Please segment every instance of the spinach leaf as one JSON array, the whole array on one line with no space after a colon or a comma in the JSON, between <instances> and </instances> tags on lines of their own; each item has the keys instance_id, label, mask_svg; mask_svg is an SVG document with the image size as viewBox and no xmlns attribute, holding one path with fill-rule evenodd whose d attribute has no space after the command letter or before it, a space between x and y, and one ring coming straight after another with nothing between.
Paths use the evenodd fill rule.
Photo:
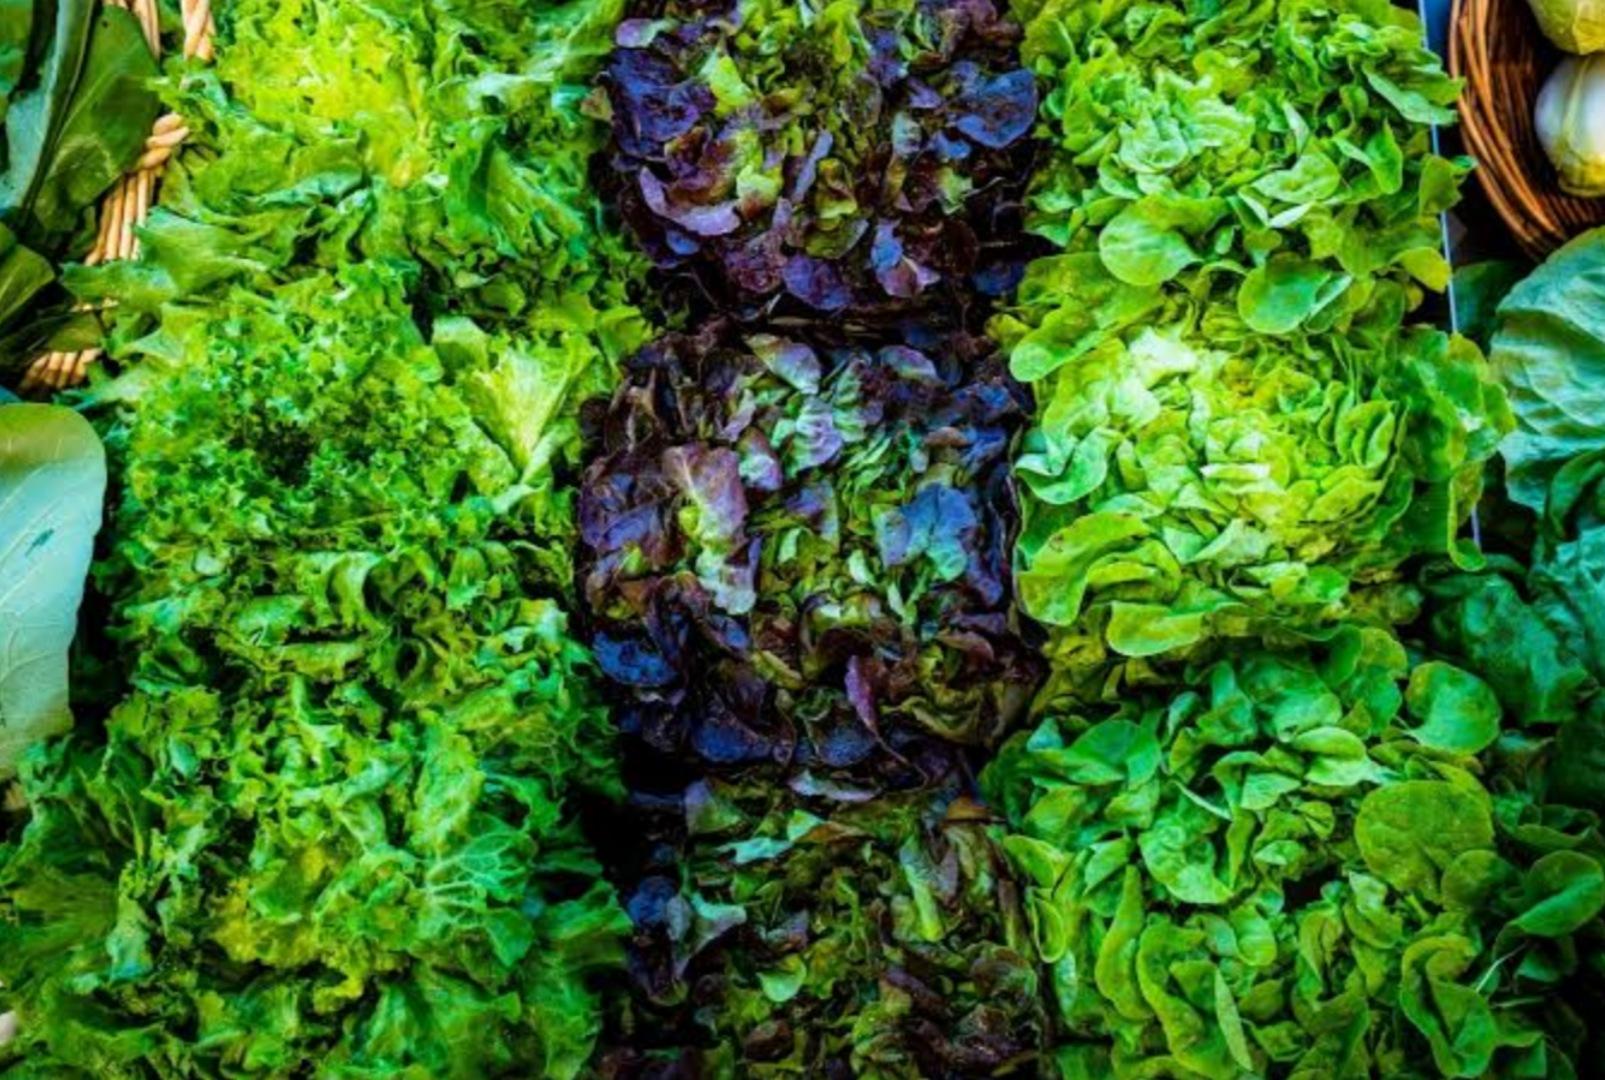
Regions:
<instances>
[{"instance_id":1,"label":"spinach leaf","mask_svg":"<svg viewBox=\"0 0 1605 1080\"><path fill-rule=\"evenodd\" d=\"M33 227L29 219L36 192L52 164L52 150L61 119L67 112L73 91L82 72L94 24L95 0L61 0L56 4L53 32L33 89L15 100L7 116L6 129L8 171L0 177L0 214L25 235L30 235Z\"/></svg>"},{"instance_id":2,"label":"spinach leaf","mask_svg":"<svg viewBox=\"0 0 1605 1080\"><path fill-rule=\"evenodd\" d=\"M158 102L146 83L157 75L157 67L137 18L124 9L105 5L95 21L81 75L65 102L57 104L57 115L51 117L47 155L24 204L37 228L48 234L65 234L75 229L81 213L125 173L141 151L158 112Z\"/></svg>"},{"instance_id":3,"label":"spinach leaf","mask_svg":"<svg viewBox=\"0 0 1605 1080\"><path fill-rule=\"evenodd\" d=\"M9 227L0 221L0 330L4 330L13 317L42 289L55 280L55 271L47 259L19 242Z\"/></svg>"}]
</instances>

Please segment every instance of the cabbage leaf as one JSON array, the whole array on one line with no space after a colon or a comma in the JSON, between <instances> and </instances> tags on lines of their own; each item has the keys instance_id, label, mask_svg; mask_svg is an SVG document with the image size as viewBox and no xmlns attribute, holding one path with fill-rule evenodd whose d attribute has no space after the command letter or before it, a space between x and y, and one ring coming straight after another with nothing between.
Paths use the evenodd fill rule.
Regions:
<instances>
[{"instance_id":1,"label":"cabbage leaf","mask_svg":"<svg viewBox=\"0 0 1605 1080\"><path fill-rule=\"evenodd\" d=\"M104 450L91 424L77 413L64 407L0 402L0 780L14 774L20 753L33 743L70 727L71 714L68 703L68 650L76 632L84 585L101 519L107 476Z\"/></svg>"}]
</instances>

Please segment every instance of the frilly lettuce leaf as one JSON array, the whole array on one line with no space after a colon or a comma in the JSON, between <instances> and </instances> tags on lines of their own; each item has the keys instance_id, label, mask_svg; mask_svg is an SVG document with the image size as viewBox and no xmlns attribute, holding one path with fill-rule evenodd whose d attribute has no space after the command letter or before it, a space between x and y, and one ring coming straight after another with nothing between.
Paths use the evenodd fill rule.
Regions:
<instances>
[{"instance_id":1,"label":"frilly lettuce leaf","mask_svg":"<svg viewBox=\"0 0 1605 1080\"><path fill-rule=\"evenodd\" d=\"M569 633L562 607L572 506L547 472L535 478L523 461L528 434L505 435L473 388L527 357L493 336L482 352L435 348L418 333L400 269L372 264L262 292L232 290L161 321L160 351L135 368L109 430L124 477L111 553L96 575L116 604L112 631L132 689L108 716L102 743L92 732L30 754L22 775L32 817L13 845L0 850L0 979L22 1022L16 1053L65 1068L218 1070L227 1061L470 1077L514 1069L556 1078L576 1075L600 1026L593 971L618 962L623 916L571 822L573 792L613 784L604 710L589 687L589 655ZM569 372L595 362L583 349L567 357Z\"/></svg>"}]
</instances>

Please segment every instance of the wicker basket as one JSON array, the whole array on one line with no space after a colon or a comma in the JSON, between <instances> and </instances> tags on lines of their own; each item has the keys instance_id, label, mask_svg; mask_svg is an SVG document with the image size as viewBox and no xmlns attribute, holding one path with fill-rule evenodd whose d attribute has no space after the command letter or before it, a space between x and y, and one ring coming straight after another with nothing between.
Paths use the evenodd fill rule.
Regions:
<instances>
[{"instance_id":1,"label":"wicker basket","mask_svg":"<svg viewBox=\"0 0 1605 1080\"><path fill-rule=\"evenodd\" d=\"M1562 56L1543 36L1526 0L1454 0L1449 55L1450 71L1466 81L1460 104L1462 134L1469 150L1478 162L1477 174L1487 196L1526 253L1539 260L1578 233L1605 222L1605 198L1579 198L1562 192L1554 169L1537 140L1532 110L1541 86Z\"/></svg>"},{"instance_id":2,"label":"wicker basket","mask_svg":"<svg viewBox=\"0 0 1605 1080\"><path fill-rule=\"evenodd\" d=\"M113 259L130 259L138 254L138 242L134 230L143 223L156 199L160 178L166 163L189 133L181 117L171 112L159 118L133 171L112 187L101 204L96 243L83 260L90 265ZM88 367L101 353L97 348L70 353L50 352L36 359L25 375L20 390L34 396L78 384L86 377ZM180 0L183 27L182 56L210 60L214 28L210 0ZM104 0L104 4L130 10L140 23L150 47L158 57L162 53L156 0Z\"/></svg>"}]
</instances>

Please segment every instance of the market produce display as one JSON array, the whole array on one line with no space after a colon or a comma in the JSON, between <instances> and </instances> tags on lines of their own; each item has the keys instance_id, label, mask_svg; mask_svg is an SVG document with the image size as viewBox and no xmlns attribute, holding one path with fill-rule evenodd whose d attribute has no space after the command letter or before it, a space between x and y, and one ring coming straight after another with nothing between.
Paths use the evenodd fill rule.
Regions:
<instances>
[{"instance_id":1,"label":"market produce display","mask_svg":"<svg viewBox=\"0 0 1605 1080\"><path fill-rule=\"evenodd\" d=\"M828 0L503 0L233 0L215 5L214 61L156 63L126 11L70 1L0 5L0 384L47 344L105 350L91 383L45 404L0 395L0 1077L984 1078L1282 1080L1590 1078L1605 1060L1605 430L1605 230L1580 236L1536 270L1506 262L1449 268L1440 220L1474 163L1436 150L1459 95L1411 14L1378 0ZM189 130L129 260L73 262L96 235L95 200L132 162L158 108ZM1573 108L1592 91L1579 74L1551 131L1587 176ZM1589 12L1542 5L1546 33L1589 39Z\"/></svg>"},{"instance_id":2,"label":"market produce display","mask_svg":"<svg viewBox=\"0 0 1605 1080\"><path fill-rule=\"evenodd\" d=\"M1402 322L1427 287L1447 281L1436 212L1453 203L1464 164L1430 153L1428 124L1446 119L1457 89L1423 47L1415 20L1388 5L1235 4L1207 13L1169 2L1107 7L1077 2L1041 6L1026 20L1025 57L1050 84L1041 113L1050 146L1031 181L1029 226L1063 250L1030 263L1010 307L991 323L1017 377L1032 384L1039 411L1016 466L1030 493L1018 555L1021 608L1056 630L1050 648L1065 680L1104 680L1110 653L1125 657L1177 656L1219 637L1323 637L1347 620L1389 624L1413 615L1413 590L1398 568L1415 555L1452 553L1508 419L1502 394L1474 345Z\"/></svg>"}]
</instances>

